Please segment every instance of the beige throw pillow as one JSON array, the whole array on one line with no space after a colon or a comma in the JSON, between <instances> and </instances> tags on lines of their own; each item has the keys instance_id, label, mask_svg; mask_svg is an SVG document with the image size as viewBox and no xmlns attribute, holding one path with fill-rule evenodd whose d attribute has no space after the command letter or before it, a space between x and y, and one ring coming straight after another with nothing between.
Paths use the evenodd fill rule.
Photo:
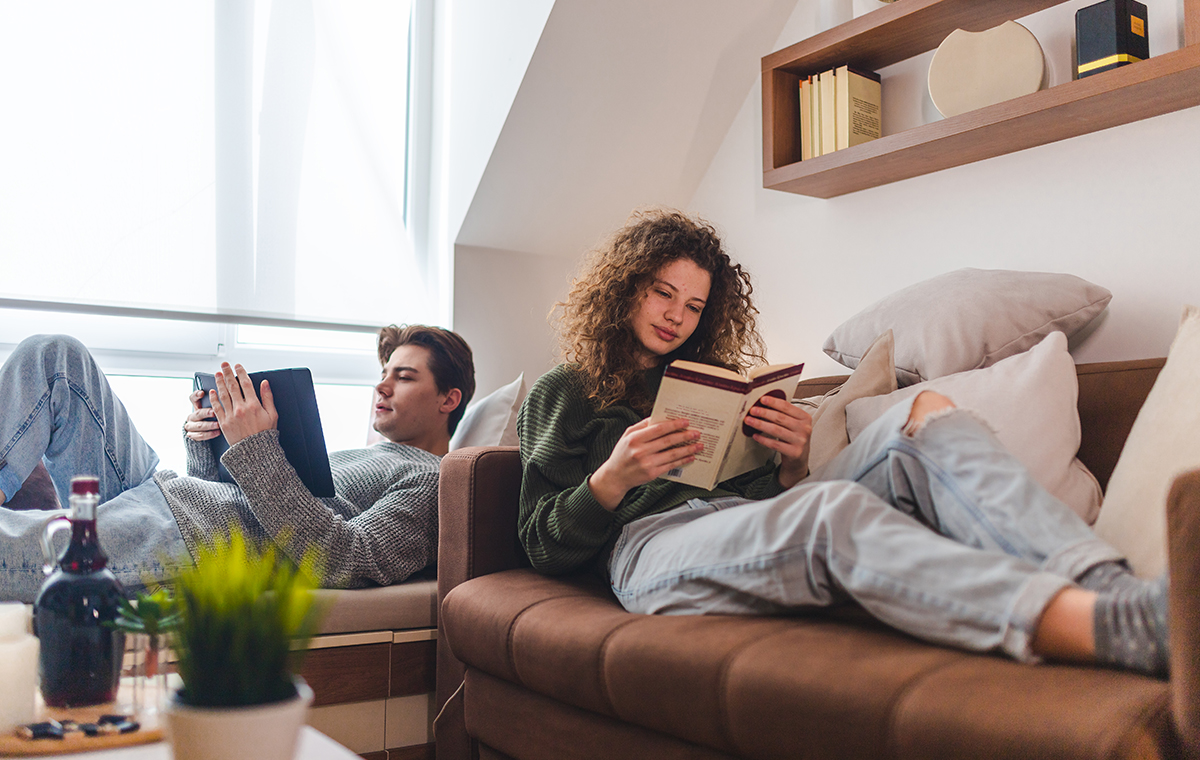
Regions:
<instances>
[{"instance_id":1,"label":"beige throw pillow","mask_svg":"<svg viewBox=\"0 0 1200 760\"><path fill-rule=\"evenodd\" d=\"M867 426L893 405L924 390L934 390L951 399L957 406L972 410L987 423L1001 441L1029 470L1035 480L1089 523L1095 521L1101 499L1101 490L1097 481L1076 456L1082 437L1077 407L1078 383L1074 362L1067 349L1067 338L1060 332L1053 332L1029 351L1003 360L990 367L951 375L904 388L888 395L856 401L847 408L848 432L852 441Z\"/></svg>"},{"instance_id":2,"label":"beige throw pillow","mask_svg":"<svg viewBox=\"0 0 1200 760\"><path fill-rule=\"evenodd\" d=\"M903 289L875 303L836 328L823 345L825 353L846 367L855 368L871 342L886 329L894 329L896 372L901 386L990 365L1027 350L1056 330L1070 337L1100 314L1111 299L1110 291L1072 275L1049 273L966 268L941 275Z\"/></svg>"},{"instance_id":3,"label":"beige throw pillow","mask_svg":"<svg viewBox=\"0 0 1200 760\"><path fill-rule=\"evenodd\" d=\"M874 341L846 383L822 397L813 413L813 426L811 438L809 467L812 471L831 460L849 444L850 439L847 432L846 407L853 401L862 398L887 394L897 389L894 365L894 340L892 331L888 330Z\"/></svg>"},{"instance_id":4,"label":"beige throw pillow","mask_svg":"<svg viewBox=\"0 0 1200 760\"><path fill-rule=\"evenodd\" d=\"M1139 412L1111 476L1095 530L1100 537L1124 553L1136 574L1142 577L1156 577L1166 570L1166 499L1174 479L1185 471L1200 467L1200 308L1189 306L1184 309L1179 329L1170 349L1167 361Z\"/></svg>"}]
</instances>

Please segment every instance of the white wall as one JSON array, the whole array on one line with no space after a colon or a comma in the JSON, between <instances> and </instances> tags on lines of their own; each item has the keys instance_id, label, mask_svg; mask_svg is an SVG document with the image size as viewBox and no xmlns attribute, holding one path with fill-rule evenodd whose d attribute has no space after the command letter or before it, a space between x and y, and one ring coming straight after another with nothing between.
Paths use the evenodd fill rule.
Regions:
<instances>
[{"instance_id":1,"label":"white wall","mask_svg":"<svg viewBox=\"0 0 1200 760\"><path fill-rule=\"evenodd\" d=\"M1184 303L1200 303L1200 107L828 200L819 200L762 188L760 91L755 84L688 207L722 228L731 252L754 274L762 327L773 361L806 360L808 377L845 371L820 353L825 337L842 321L893 290L943 272L967 266L1069 272L1109 288L1115 294L1106 318L1074 351L1077 362L1165 356ZM1053 66L1069 66L1069 27L1049 33L1037 25L1055 20L1031 18L1028 25L1038 34ZM1177 0L1150 5L1153 54L1179 44L1175 28L1155 32L1156 24L1170 24ZM815 33L813 4L801 1L772 51ZM919 83L927 57L884 70L885 118L890 80ZM925 104L908 102L902 110L924 110ZM1070 20L1072 5L1055 11Z\"/></svg>"},{"instance_id":2,"label":"white wall","mask_svg":"<svg viewBox=\"0 0 1200 760\"><path fill-rule=\"evenodd\" d=\"M430 143L428 156L414 156L416 198L414 208L418 245L427 245L446 285L443 300L445 311L438 319L452 328L454 304L459 290L454 280L454 243L542 33L555 0L429 0L419 8L429 8L433 18L432 83L428 106ZM427 160L428 178L421 171Z\"/></svg>"},{"instance_id":3,"label":"white wall","mask_svg":"<svg viewBox=\"0 0 1200 760\"><path fill-rule=\"evenodd\" d=\"M527 386L558 362L556 337L546 318L552 305L564 296L577 264L575 257L556 257L456 245L455 283L459 294L455 304L454 321L457 331L471 344L476 366L477 398L511 381L524 371Z\"/></svg>"}]
</instances>

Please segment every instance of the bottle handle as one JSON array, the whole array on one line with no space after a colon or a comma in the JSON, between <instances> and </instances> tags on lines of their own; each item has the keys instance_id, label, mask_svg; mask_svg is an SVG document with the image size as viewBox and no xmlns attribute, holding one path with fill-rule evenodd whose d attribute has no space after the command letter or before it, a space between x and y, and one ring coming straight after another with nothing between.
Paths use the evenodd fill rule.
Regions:
<instances>
[{"instance_id":1,"label":"bottle handle","mask_svg":"<svg viewBox=\"0 0 1200 760\"><path fill-rule=\"evenodd\" d=\"M61 513L49 519L45 523L41 539L41 544L45 560L43 571L46 575L50 575L56 567L58 560L53 543L53 536L62 529L70 527L71 521Z\"/></svg>"}]
</instances>

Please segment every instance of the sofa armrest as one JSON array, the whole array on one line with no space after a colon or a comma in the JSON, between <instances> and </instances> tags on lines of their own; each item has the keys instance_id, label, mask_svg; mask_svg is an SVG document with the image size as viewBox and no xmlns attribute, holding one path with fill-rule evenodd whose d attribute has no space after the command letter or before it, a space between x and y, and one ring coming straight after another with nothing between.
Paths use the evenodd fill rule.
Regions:
<instances>
[{"instance_id":1,"label":"sofa armrest","mask_svg":"<svg viewBox=\"0 0 1200 760\"><path fill-rule=\"evenodd\" d=\"M1169 620L1171 649L1171 680L1175 721L1187 758L1200 758L1200 469L1187 472L1177 477L1170 490L1167 503L1168 537L1168 554L1170 578Z\"/></svg>"},{"instance_id":2,"label":"sofa armrest","mask_svg":"<svg viewBox=\"0 0 1200 760\"><path fill-rule=\"evenodd\" d=\"M454 587L471 578L529 565L518 541L517 521L521 474L518 447L468 447L451 452L442 459L439 489L438 601Z\"/></svg>"},{"instance_id":3,"label":"sofa armrest","mask_svg":"<svg viewBox=\"0 0 1200 760\"><path fill-rule=\"evenodd\" d=\"M435 725L438 758L471 756L470 742L460 713L461 698L447 705L463 680L465 666L453 655L446 641L440 608L446 594L461 583L476 577L528 565L528 561L518 542L517 522L521 475L518 447L468 447L450 452L442 459L439 483L439 537L437 566L438 624L436 706L439 713Z\"/></svg>"}]
</instances>

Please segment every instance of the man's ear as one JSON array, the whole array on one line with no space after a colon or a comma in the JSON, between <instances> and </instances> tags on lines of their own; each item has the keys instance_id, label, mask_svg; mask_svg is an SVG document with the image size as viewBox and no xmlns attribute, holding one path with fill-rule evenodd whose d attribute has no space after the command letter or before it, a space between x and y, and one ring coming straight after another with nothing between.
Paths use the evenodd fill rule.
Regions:
<instances>
[{"instance_id":1,"label":"man's ear","mask_svg":"<svg viewBox=\"0 0 1200 760\"><path fill-rule=\"evenodd\" d=\"M452 388L447 393L442 403L439 408L439 412L448 414L457 409L462 399L462 393L460 389L456 388Z\"/></svg>"}]
</instances>

